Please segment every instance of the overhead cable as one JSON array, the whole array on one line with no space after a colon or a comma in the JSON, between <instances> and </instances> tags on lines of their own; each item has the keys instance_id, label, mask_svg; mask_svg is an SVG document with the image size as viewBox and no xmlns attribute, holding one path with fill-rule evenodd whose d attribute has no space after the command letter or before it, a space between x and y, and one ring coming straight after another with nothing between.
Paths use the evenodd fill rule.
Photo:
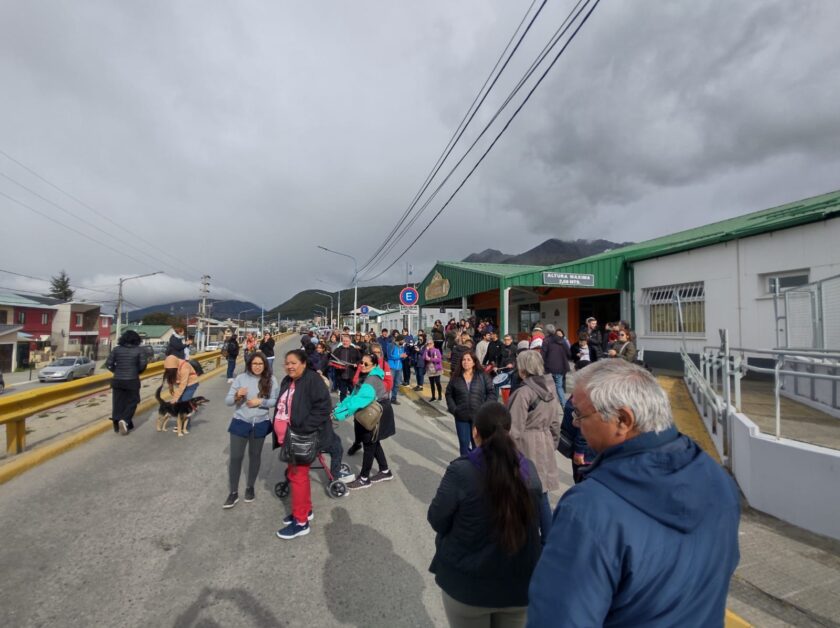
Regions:
<instances>
[{"instance_id":1,"label":"overhead cable","mask_svg":"<svg viewBox=\"0 0 840 628\"><path fill-rule=\"evenodd\" d=\"M557 54L516 109L500 131L472 168L442 206L423 229L401 254L396 258L383 270L374 276L368 277L363 281L370 281L376 279L392 268L403 256L407 254L438 218L465 184L492 149L528 101L534 92L544 79L588 19L601 0L594 0L594 3ZM572 24L588 4L590 0L586 0L586 3L572 20Z\"/></svg>"}]
</instances>

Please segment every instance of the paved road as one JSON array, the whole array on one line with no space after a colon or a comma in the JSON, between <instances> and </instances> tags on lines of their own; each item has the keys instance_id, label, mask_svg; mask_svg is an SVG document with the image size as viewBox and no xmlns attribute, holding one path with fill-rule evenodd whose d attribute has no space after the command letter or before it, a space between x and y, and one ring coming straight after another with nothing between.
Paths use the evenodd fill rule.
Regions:
<instances>
[{"instance_id":1,"label":"paved road","mask_svg":"<svg viewBox=\"0 0 840 628\"><path fill-rule=\"evenodd\" d=\"M314 524L311 535L288 542L273 536L288 508L271 492L284 468L266 445L256 501L225 511L228 413L221 400L228 387L221 377L201 384L200 392L214 401L197 416L190 436L182 438L155 432L151 413L139 419L137 432L125 437L108 434L33 470L0 488L0 526L4 537L0 557L7 576L0 593L5 625L16 626L428 626L444 624L439 592L427 569L433 550L433 535L425 520L426 509L447 463L456 456L456 437L430 416L436 412L406 399L398 408L398 435L383 443L397 479L335 501L321 487L322 473L313 471ZM347 447L351 430L349 424L339 430ZM359 455L347 460L357 469Z\"/></svg>"}]
</instances>

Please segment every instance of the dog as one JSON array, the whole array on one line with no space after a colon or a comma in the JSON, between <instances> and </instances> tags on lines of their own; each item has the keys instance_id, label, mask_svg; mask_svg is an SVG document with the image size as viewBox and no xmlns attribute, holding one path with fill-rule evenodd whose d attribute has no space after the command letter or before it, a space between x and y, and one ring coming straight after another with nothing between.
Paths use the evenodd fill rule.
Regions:
<instances>
[{"instance_id":1,"label":"dog","mask_svg":"<svg viewBox=\"0 0 840 628\"><path fill-rule=\"evenodd\" d=\"M158 416L156 426L157 431L168 431L168 421L171 415L176 418L176 425L175 432L179 437L189 433L187 428L192 414L201 406L210 403L208 399L202 396L196 396L189 400L185 401L172 402L163 400L161 395L163 384L155 391L155 397L159 404Z\"/></svg>"}]
</instances>

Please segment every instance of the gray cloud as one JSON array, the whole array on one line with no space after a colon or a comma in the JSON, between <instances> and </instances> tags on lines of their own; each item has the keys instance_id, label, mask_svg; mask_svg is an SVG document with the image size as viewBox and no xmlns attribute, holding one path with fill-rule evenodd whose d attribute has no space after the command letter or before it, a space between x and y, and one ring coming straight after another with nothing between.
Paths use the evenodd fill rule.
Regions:
<instances>
[{"instance_id":1,"label":"gray cloud","mask_svg":"<svg viewBox=\"0 0 840 628\"><path fill-rule=\"evenodd\" d=\"M364 1L349 3L50 2L0 4L0 79L9 97L0 102L0 147L111 218L137 248L112 243L120 255L0 198L2 267L43 277L64 268L79 282L106 281L163 268L171 279L154 278L153 289L135 294L138 304L197 295L199 274L211 274L213 295L243 296L270 307L320 279L347 285L353 270L346 259L317 252L317 243L367 259L413 196L529 3L437 0L410 7ZM710 1L689 3L604 2L472 180L407 258L422 275L436 259L454 259L488 247L519 253L547 237L641 239L837 188L840 122L837 118L839 50L834 44L840 6L827 0L724 3ZM75 212L77 220L0 180L1 190L103 241L81 218L114 233L117 229L0 156L0 170ZM573 3L549 3L499 86L501 94L513 84ZM419 221L413 236L454 187L453 181ZM380 281L398 282L403 274L398 265Z\"/></svg>"}]
</instances>

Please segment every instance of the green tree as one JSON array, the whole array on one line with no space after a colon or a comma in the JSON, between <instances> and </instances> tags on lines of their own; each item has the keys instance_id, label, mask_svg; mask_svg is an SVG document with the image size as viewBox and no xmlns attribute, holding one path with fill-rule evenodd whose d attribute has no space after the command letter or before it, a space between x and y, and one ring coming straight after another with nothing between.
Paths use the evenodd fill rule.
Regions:
<instances>
[{"instance_id":1,"label":"green tree","mask_svg":"<svg viewBox=\"0 0 840 628\"><path fill-rule=\"evenodd\" d=\"M173 325L177 319L173 316L165 312L153 312L146 315L142 318L142 323L149 325Z\"/></svg>"},{"instance_id":2,"label":"green tree","mask_svg":"<svg viewBox=\"0 0 840 628\"><path fill-rule=\"evenodd\" d=\"M63 269L57 277L53 276L51 279L50 289L48 296L67 302L72 300L75 292L70 285L70 278Z\"/></svg>"}]
</instances>

